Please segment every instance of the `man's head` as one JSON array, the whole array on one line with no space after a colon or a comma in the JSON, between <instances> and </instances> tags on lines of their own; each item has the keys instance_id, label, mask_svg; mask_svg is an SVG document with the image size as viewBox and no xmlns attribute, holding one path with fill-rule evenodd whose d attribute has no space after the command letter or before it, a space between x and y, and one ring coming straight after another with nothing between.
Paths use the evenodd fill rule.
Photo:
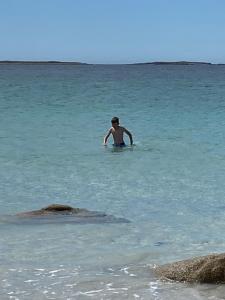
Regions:
<instances>
[{"instance_id":1,"label":"man's head","mask_svg":"<svg viewBox=\"0 0 225 300\"><path fill-rule=\"evenodd\" d=\"M116 126L120 125L119 124L119 118L117 117L113 117L111 121L113 127Z\"/></svg>"}]
</instances>

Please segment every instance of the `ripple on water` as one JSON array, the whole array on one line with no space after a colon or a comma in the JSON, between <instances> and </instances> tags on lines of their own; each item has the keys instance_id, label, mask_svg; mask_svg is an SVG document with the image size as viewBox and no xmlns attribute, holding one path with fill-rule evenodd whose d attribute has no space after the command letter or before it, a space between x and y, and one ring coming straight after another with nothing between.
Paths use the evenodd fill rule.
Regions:
<instances>
[{"instance_id":1,"label":"ripple on water","mask_svg":"<svg viewBox=\"0 0 225 300\"><path fill-rule=\"evenodd\" d=\"M84 268L79 267L68 269L62 265L55 269L47 269L43 268L29 269L9 269L1 273L1 300L10 299L32 299L36 300L47 299L85 299L89 298L96 299L155 299L174 299L223 299L221 295L224 295L225 289L223 285L188 285L179 283L165 282L160 281L153 275L152 266L146 265L133 266L111 267L101 270L96 273Z\"/></svg>"}]
</instances>

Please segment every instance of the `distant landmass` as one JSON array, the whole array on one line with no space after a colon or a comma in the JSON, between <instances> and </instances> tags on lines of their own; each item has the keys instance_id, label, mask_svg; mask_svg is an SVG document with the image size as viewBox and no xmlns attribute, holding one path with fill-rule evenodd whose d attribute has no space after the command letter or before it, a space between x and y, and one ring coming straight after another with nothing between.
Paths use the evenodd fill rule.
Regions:
<instances>
[{"instance_id":1,"label":"distant landmass","mask_svg":"<svg viewBox=\"0 0 225 300\"><path fill-rule=\"evenodd\" d=\"M156 61L152 62L140 62L127 64L125 63L121 65L225 65L224 63L214 64L216 63L205 62L185 61ZM7 60L2 60L1 62L0 60L0 64L61 64L66 65L64 64L71 65L108 65L106 64L92 64L80 62L72 61L33 61ZM113 64L108 64L111 65Z\"/></svg>"},{"instance_id":2,"label":"distant landmass","mask_svg":"<svg viewBox=\"0 0 225 300\"><path fill-rule=\"evenodd\" d=\"M72 61L71 62L67 61L20 61L14 60L16 61L12 60L2 60L4 61L0 61L0 63L5 64L65 64L82 65L87 65L87 63L78 62Z\"/></svg>"},{"instance_id":3,"label":"distant landmass","mask_svg":"<svg viewBox=\"0 0 225 300\"><path fill-rule=\"evenodd\" d=\"M140 63L135 63L138 64L142 65L144 64L161 65L213 65L212 63L208 62L200 62L184 61L174 61L170 62L164 61L158 61L154 62L150 62Z\"/></svg>"}]
</instances>

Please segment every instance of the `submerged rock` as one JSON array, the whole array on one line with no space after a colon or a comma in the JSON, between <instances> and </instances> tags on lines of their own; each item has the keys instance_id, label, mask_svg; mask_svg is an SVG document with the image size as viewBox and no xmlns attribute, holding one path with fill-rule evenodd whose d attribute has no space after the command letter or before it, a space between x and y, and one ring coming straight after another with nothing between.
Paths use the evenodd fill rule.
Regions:
<instances>
[{"instance_id":1,"label":"submerged rock","mask_svg":"<svg viewBox=\"0 0 225 300\"><path fill-rule=\"evenodd\" d=\"M129 223L129 220L122 218L118 218L111 215L108 215L104 213L95 211L90 211L86 209L80 208L76 208L66 205L57 204L53 204L39 210L24 212L16 214L14 218L11 218L10 222L16 223L29 224L37 223L41 224L52 223Z\"/></svg>"},{"instance_id":2,"label":"submerged rock","mask_svg":"<svg viewBox=\"0 0 225 300\"><path fill-rule=\"evenodd\" d=\"M52 204L48 206L39 210L24 212L16 214L18 216L24 217L41 216L52 215L61 214L65 215L66 214L72 215L70 214L75 214L89 212L85 209L73 208L73 207L66 205L56 204Z\"/></svg>"},{"instance_id":3,"label":"submerged rock","mask_svg":"<svg viewBox=\"0 0 225 300\"><path fill-rule=\"evenodd\" d=\"M181 282L200 283L225 283L225 253L221 254L215 254L204 256L198 257L191 259L180 261L165 265L156 267L155 271L157 275L164 279L168 279Z\"/></svg>"}]
</instances>

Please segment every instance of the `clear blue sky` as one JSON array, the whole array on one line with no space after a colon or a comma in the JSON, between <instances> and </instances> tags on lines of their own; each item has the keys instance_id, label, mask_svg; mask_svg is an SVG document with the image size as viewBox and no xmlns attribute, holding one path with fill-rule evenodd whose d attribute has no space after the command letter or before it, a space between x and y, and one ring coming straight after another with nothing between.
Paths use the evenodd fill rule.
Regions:
<instances>
[{"instance_id":1,"label":"clear blue sky","mask_svg":"<svg viewBox=\"0 0 225 300\"><path fill-rule=\"evenodd\" d=\"M218 63L225 63L225 0L0 0L0 60L55 60L78 61L92 63L127 63L165 60L169 61L176 60L208 61Z\"/></svg>"}]
</instances>

